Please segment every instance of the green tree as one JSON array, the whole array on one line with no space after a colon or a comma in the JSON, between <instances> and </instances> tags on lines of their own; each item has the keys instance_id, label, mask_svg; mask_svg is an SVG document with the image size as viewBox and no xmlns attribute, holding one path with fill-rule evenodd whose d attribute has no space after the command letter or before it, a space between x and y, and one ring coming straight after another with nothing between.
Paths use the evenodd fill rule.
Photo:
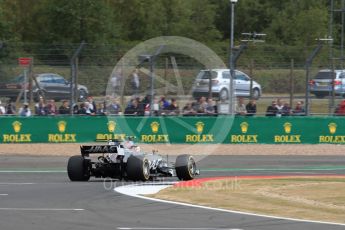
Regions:
<instances>
[{"instance_id":1,"label":"green tree","mask_svg":"<svg viewBox=\"0 0 345 230\"><path fill-rule=\"evenodd\" d=\"M328 29L328 8L329 0L323 0L313 1L307 0L240 0L235 6L235 39L240 40L243 32L267 32L267 42L277 44L288 44L292 45L312 43L312 37L324 36ZM230 36L230 2L227 0L214 1L217 2L217 9L216 26L222 33L224 39L228 39Z\"/></svg>"},{"instance_id":2,"label":"green tree","mask_svg":"<svg viewBox=\"0 0 345 230\"><path fill-rule=\"evenodd\" d=\"M265 30L270 24L272 22L273 14L268 10L272 8L271 1L259 0L244 0L240 1L237 7L237 14L235 24L236 22L236 27L240 33L264 32ZM237 33L237 36L241 36L241 34Z\"/></svg>"},{"instance_id":3,"label":"green tree","mask_svg":"<svg viewBox=\"0 0 345 230\"><path fill-rule=\"evenodd\" d=\"M36 11L36 7L40 5L42 0L29 0L25 1L15 0L1 0L1 5L0 9L2 16L1 24L5 24L6 30L10 32L10 35L7 36L7 38L12 40L27 41L31 40L32 36L35 32L36 26L35 22L31 16Z\"/></svg>"},{"instance_id":4,"label":"green tree","mask_svg":"<svg viewBox=\"0 0 345 230\"><path fill-rule=\"evenodd\" d=\"M190 0L188 2L191 13L188 24L184 25L186 26L185 35L194 39L201 41L215 41L221 39L221 34L215 25L216 19L216 12L217 6L212 1L206 0Z\"/></svg>"},{"instance_id":5,"label":"green tree","mask_svg":"<svg viewBox=\"0 0 345 230\"><path fill-rule=\"evenodd\" d=\"M269 0L240 0L235 6L235 38L240 41L241 37L241 34L245 32L263 32L268 26L271 22L272 16L269 11L270 6L273 1ZM217 29L221 31L223 39L229 39L230 35L230 28L231 16L230 18L231 5L229 0L213 0L217 6L216 11L216 25ZM275 0L274 2L283 2Z\"/></svg>"},{"instance_id":6,"label":"green tree","mask_svg":"<svg viewBox=\"0 0 345 230\"><path fill-rule=\"evenodd\" d=\"M179 0L163 0L159 1L155 0L128 0L121 2L116 2L111 4L117 21L119 21L121 30L122 38L132 40L143 40L158 36L184 36L196 39L201 41L219 39L221 35L215 26L216 5L208 0L191 0L187 1Z\"/></svg>"},{"instance_id":7,"label":"green tree","mask_svg":"<svg viewBox=\"0 0 345 230\"><path fill-rule=\"evenodd\" d=\"M180 0L171 1L169 0L163 0L162 2L163 4L165 16L165 21L163 21L164 24L163 35L167 35L184 36L187 29L186 27L190 22L190 17L192 13L192 11L189 6L190 3L188 1Z\"/></svg>"},{"instance_id":8,"label":"green tree","mask_svg":"<svg viewBox=\"0 0 345 230\"><path fill-rule=\"evenodd\" d=\"M117 1L109 2L108 5L111 10L114 17L114 21L118 23L120 38L123 40L130 40L132 41L145 40L152 37L160 36L163 30L164 26L165 16L162 1L148 0L143 1L139 0L128 0L124 1Z\"/></svg>"},{"instance_id":9,"label":"green tree","mask_svg":"<svg viewBox=\"0 0 345 230\"><path fill-rule=\"evenodd\" d=\"M269 26L265 31L268 33L268 41L272 43L295 45L311 45L315 44L315 39L326 36L328 29L328 9L322 3L322 1L308 1L304 0L300 1L289 0L291 1L286 1L284 9L276 13Z\"/></svg>"},{"instance_id":10,"label":"green tree","mask_svg":"<svg viewBox=\"0 0 345 230\"><path fill-rule=\"evenodd\" d=\"M42 39L44 42L65 43L78 43L83 40L90 43L97 42L105 42L110 41L116 37L116 27L112 22L113 18L110 10L106 5L104 0L92 1L94 0L76 0L72 1L68 0L52 0L47 2L47 7L44 13L43 13L47 19L45 23L46 27L46 34L44 34Z\"/></svg>"},{"instance_id":11,"label":"green tree","mask_svg":"<svg viewBox=\"0 0 345 230\"><path fill-rule=\"evenodd\" d=\"M230 27L230 0L109 0L0 0L0 38L26 42L42 42L47 44L56 43L78 43L82 40L92 43L115 43L120 40L125 42L146 40L153 37L165 35L173 35L184 36L208 43L224 42L229 39ZM327 35L329 15L329 0L239 0L235 7L236 16L235 21L235 39L240 41L242 32L267 32L267 43L273 44L296 45L304 45L313 44L315 38ZM335 13L334 28L335 33L339 33L341 13ZM340 1L335 1L335 8L341 8ZM335 39L338 44L340 38L336 35Z\"/></svg>"},{"instance_id":12,"label":"green tree","mask_svg":"<svg viewBox=\"0 0 345 230\"><path fill-rule=\"evenodd\" d=\"M4 1L2 0L0 0L0 41L5 40L7 40L9 37L10 32L9 31L9 26L5 19L4 12Z\"/></svg>"}]
</instances>

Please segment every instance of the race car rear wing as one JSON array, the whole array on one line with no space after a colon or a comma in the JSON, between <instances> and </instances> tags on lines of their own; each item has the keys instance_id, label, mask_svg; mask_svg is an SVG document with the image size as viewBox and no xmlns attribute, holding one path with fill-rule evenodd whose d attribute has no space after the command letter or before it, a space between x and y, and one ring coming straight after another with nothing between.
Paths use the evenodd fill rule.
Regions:
<instances>
[{"instance_id":1,"label":"race car rear wing","mask_svg":"<svg viewBox=\"0 0 345 230\"><path fill-rule=\"evenodd\" d=\"M116 146L106 145L96 145L90 146L82 145L84 146L80 146L81 154L83 156L89 156L89 154L110 153L117 153L122 152L117 149L119 148L123 149L124 147L121 145Z\"/></svg>"}]
</instances>

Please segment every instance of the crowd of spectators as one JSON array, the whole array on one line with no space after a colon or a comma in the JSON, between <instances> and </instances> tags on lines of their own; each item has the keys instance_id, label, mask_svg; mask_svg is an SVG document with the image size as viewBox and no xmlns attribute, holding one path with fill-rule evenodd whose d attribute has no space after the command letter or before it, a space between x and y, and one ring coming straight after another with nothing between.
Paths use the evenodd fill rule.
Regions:
<instances>
[{"instance_id":1,"label":"crowd of spectators","mask_svg":"<svg viewBox=\"0 0 345 230\"><path fill-rule=\"evenodd\" d=\"M304 104L303 101L300 101L296 102L296 104L294 108L291 108L290 104L288 102L284 102L282 99L278 98L277 100L272 101L271 105L268 106L266 110L266 116L279 116L277 117L284 116L304 116L305 114Z\"/></svg>"},{"instance_id":2,"label":"crowd of spectators","mask_svg":"<svg viewBox=\"0 0 345 230\"><path fill-rule=\"evenodd\" d=\"M17 114L16 109L16 107L14 103L10 100L5 104L2 104L2 101L0 101L0 115L15 115Z\"/></svg>"},{"instance_id":3,"label":"crowd of spectators","mask_svg":"<svg viewBox=\"0 0 345 230\"><path fill-rule=\"evenodd\" d=\"M241 116L253 116L255 115L257 111L256 108L256 102L255 100L251 100L247 103L249 104L245 104L244 98L240 97L239 96L238 101L235 107L235 111L236 115Z\"/></svg>"},{"instance_id":4,"label":"crowd of spectators","mask_svg":"<svg viewBox=\"0 0 345 230\"><path fill-rule=\"evenodd\" d=\"M335 115L338 116L345 116L345 100L341 101L338 105L335 110Z\"/></svg>"},{"instance_id":5,"label":"crowd of spectators","mask_svg":"<svg viewBox=\"0 0 345 230\"><path fill-rule=\"evenodd\" d=\"M303 101L300 101L296 102L296 104L294 108L290 107L289 103L283 101L283 100L279 98L276 100L272 101L271 105L268 106L266 110L265 116L271 117L274 116L280 117L283 116L304 116L305 114L304 106L303 105ZM235 114L238 116L252 116L256 115L257 111L256 102L254 99L250 99L246 105L245 100L245 99L241 97L239 97L235 107Z\"/></svg>"},{"instance_id":6,"label":"crowd of spectators","mask_svg":"<svg viewBox=\"0 0 345 230\"><path fill-rule=\"evenodd\" d=\"M184 116L214 116L218 114L218 103L211 98L202 97L197 100L185 103L181 108L176 98L172 98L168 99L164 96L154 98L151 105L151 97L148 95L142 98L138 96L133 97L126 103L124 108L122 108L119 99L108 95L104 100L96 103L92 97L88 97L85 101L71 106L69 100L63 100L58 107L53 99L47 101L42 98L30 109L29 105L25 103L17 110L14 102L10 101L3 105L0 100L0 115L17 115L27 117L34 115L38 116L65 115L73 114L80 115L96 115L100 116L109 115L120 115L145 116L179 115ZM272 101L271 105L268 106L264 115L268 117L295 116L305 116L304 101L297 101L294 107L291 107L289 103L279 98ZM250 98L246 103L246 99L239 96L235 106L235 112L236 116L253 116L257 115L257 109L256 100ZM334 115L339 116L345 116L345 100L340 102L335 110Z\"/></svg>"},{"instance_id":7,"label":"crowd of spectators","mask_svg":"<svg viewBox=\"0 0 345 230\"><path fill-rule=\"evenodd\" d=\"M159 98L155 97L152 104L152 111L151 108L151 100L150 96L146 96L142 101L139 97L131 99L127 105L124 114L127 115L148 115L152 112L154 116L167 115L181 115L185 116L206 115L214 115L218 112L215 104L213 100L211 99L206 100L206 98L202 96L199 100L192 102L188 102L180 109L178 101L174 97L168 100L163 96Z\"/></svg>"},{"instance_id":8,"label":"crowd of spectators","mask_svg":"<svg viewBox=\"0 0 345 230\"><path fill-rule=\"evenodd\" d=\"M170 115L181 115L185 116L206 115L217 115L217 107L213 99L207 99L203 97L195 101L186 103L181 109L178 100L174 98L167 99L166 97L154 97L152 104L151 103L151 97L148 95L142 98L138 96L133 97L126 103L124 108L122 108L119 99L108 95L104 100L96 103L92 97L88 97L85 101L78 104L73 105L67 100L62 101L58 107L54 99L44 100L44 98L39 98L39 101L32 107L32 111L27 103L24 103L22 107L17 111L14 102L9 101L7 105L3 106L0 100L0 114L15 115L26 116L26 117L34 115L39 116L67 115L71 114L80 115L123 115L147 116L152 114L153 116Z\"/></svg>"}]
</instances>

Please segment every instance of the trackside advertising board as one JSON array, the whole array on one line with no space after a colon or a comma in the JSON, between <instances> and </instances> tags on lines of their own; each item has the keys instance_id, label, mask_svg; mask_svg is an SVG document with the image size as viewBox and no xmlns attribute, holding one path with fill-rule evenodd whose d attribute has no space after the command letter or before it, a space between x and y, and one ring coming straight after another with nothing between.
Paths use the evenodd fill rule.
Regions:
<instances>
[{"instance_id":1,"label":"trackside advertising board","mask_svg":"<svg viewBox=\"0 0 345 230\"><path fill-rule=\"evenodd\" d=\"M283 117L279 118L265 117L233 117L225 116L209 117L205 116L195 117L183 117L179 116L163 117L134 117L116 116L112 117L82 116L27 117L5 117L0 117L0 143L73 143L92 142L96 140L123 139L127 136L135 136L137 142L150 143L209 144L216 144L220 143L231 144L314 144L322 143L335 144L345 144L345 118L339 117Z\"/></svg>"}]
</instances>

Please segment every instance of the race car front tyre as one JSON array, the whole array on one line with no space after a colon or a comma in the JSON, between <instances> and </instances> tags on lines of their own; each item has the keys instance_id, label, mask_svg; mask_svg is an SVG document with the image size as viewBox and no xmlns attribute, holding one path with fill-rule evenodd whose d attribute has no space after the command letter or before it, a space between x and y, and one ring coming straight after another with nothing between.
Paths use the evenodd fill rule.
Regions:
<instances>
[{"instance_id":1,"label":"race car front tyre","mask_svg":"<svg viewBox=\"0 0 345 230\"><path fill-rule=\"evenodd\" d=\"M71 181L88 181L90 177L90 171L88 165L88 161L86 160L81 156L73 156L69 158L67 168L68 176Z\"/></svg>"},{"instance_id":2,"label":"race car front tyre","mask_svg":"<svg viewBox=\"0 0 345 230\"><path fill-rule=\"evenodd\" d=\"M191 156L186 154L184 155L180 155L176 158L175 167L177 177L181 180L187 181L186 180L193 180L196 174L196 164L194 158Z\"/></svg>"},{"instance_id":3,"label":"race car front tyre","mask_svg":"<svg viewBox=\"0 0 345 230\"><path fill-rule=\"evenodd\" d=\"M143 156L133 156L133 155L129 157L127 161L127 166L126 170L127 176L129 180L138 181L145 181L149 180L150 176L150 164L148 160L148 159Z\"/></svg>"}]
</instances>

